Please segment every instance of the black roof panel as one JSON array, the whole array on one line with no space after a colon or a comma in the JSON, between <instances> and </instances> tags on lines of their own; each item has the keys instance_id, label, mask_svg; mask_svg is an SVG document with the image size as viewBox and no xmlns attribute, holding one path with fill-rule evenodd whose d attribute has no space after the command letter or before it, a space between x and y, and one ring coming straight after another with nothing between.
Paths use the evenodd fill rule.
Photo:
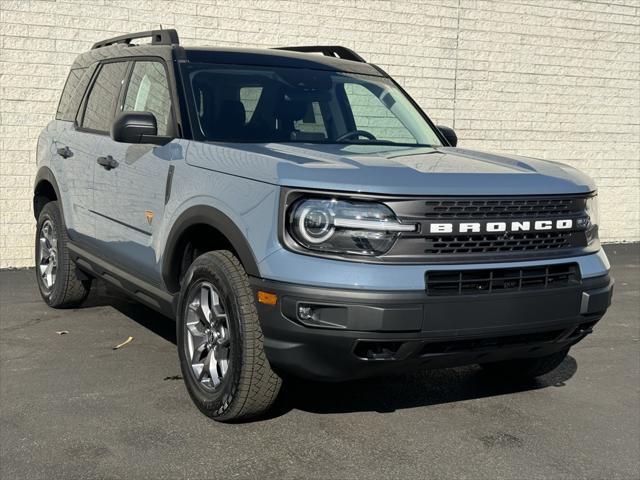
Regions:
<instances>
[{"instance_id":1,"label":"black roof panel","mask_svg":"<svg viewBox=\"0 0 640 480\"><path fill-rule=\"evenodd\" d=\"M303 53L285 50L220 47L184 47L185 58L190 62L202 62L228 64L304 68L347 72L379 76L383 76L375 67L369 64L355 61L345 60L314 53Z\"/></svg>"}]
</instances>

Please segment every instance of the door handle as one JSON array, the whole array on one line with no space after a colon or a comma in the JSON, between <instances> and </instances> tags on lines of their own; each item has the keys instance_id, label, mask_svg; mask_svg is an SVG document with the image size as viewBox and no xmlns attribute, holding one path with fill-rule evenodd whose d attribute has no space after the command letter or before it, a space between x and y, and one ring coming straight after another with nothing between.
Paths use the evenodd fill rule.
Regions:
<instances>
[{"instance_id":1,"label":"door handle","mask_svg":"<svg viewBox=\"0 0 640 480\"><path fill-rule=\"evenodd\" d=\"M97 159L97 163L102 166L107 170L110 170L115 168L118 167L119 163L110 155L109 155L105 157L98 157Z\"/></svg>"},{"instance_id":2,"label":"door handle","mask_svg":"<svg viewBox=\"0 0 640 480\"><path fill-rule=\"evenodd\" d=\"M73 152L71 150L68 146L65 146L57 148L57 154L66 159L73 156Z\"/></svg>"}]
</instances>

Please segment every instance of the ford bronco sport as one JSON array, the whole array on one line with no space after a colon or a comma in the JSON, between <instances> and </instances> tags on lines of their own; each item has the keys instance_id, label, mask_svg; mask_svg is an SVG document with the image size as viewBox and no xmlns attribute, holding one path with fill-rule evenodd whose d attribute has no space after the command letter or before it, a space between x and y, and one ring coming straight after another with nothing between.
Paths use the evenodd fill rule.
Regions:
<instances>
[{"instance_id":1,"label":"ford bronco sport","mask_svg":"<svg viewBox=\"0 0 640 480\"><path fill-rule=\"evenodd\" d=\"M543 375L561 364L570 347L590 333L610 305L613 281L598 239L596 188L591 178L565 165L522 157L497 155L457 148L454 130L437 126L390 76L347 48L326 46L267 49L202 48L180 46L176 30L158 30L103 40L73 62L55 118L39 136L33 206L37 224L35 247L37 282L43 298L52 308L76 306L86 298L93 278L106 280L152 308L176 320L178 353L185 386L198 409L221 422L253 417L267 410L276 398L285 374L328 381L476 363L503 377Z\"/></svg>"}]
</instances>

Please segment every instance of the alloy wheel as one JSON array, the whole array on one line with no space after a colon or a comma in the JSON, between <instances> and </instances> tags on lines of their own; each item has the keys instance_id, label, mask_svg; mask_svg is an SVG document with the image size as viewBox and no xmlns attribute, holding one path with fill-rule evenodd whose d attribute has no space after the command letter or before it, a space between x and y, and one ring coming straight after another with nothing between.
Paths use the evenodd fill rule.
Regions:
<instances>
[{"instance_id":1,"label":"alloy wheel","mask_svg":"<svg viewBox=\"0 0 640 480\"><path fill-rule=\"evenodd\" d=\"M229 366L231 345L230 340L229 319L224 305L217 289L210 282L202 282L190 290L187 306L185 329L185 351L194 376L202 388L211 391L218 387L227 373Z\"/></svg>"},{"instance_id":2,"label":"alloy wheel","mask_svg":"<svg viewBox=\"0 0 640 480\"><path fill-rule=\"evenodd\" d=\"M46 289L49 290L54 286L56 280L58 265L58 246L55 228L51 221L47 218L43 223L40 229L39 240L39 249L38 268L42 282Z\"/></svg>"}]
</instances>

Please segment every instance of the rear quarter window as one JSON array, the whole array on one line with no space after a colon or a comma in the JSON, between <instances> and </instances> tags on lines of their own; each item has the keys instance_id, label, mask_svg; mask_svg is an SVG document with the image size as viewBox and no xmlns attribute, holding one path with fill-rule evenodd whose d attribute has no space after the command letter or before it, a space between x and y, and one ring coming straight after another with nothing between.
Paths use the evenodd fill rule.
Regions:
<instances>
[{"instance_id":1,"label":"rear quarter window","mask_svg":"<svg viewBox=\"0 0 640 480\"><path fill-rule=\"evenodd\" d=\"M78 110L87 87L94 67L88 68L80 68L71 70L67 78L63 91L61 95L56 114L56 119L66 121L74 121Z\"/></svg>"}]
</instances>

